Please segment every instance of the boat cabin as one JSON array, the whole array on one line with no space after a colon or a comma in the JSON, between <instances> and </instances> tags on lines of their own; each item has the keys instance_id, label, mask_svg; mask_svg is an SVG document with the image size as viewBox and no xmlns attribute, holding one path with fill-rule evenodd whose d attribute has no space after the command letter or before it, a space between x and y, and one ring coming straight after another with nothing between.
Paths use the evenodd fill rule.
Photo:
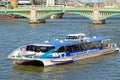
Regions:
<instances>
[{"instance_id":1,"label":"boat cabin","mask_svg":"<svg viewBox=\"0 0 120 80\"><path fill-rule=\"evenodd\" d=\"M82 41L85 36L85 34L67 34L69 35L65 38L68 39L73 40L71 39L76 40L81 40Z\"/></svg>"}]
</instances>

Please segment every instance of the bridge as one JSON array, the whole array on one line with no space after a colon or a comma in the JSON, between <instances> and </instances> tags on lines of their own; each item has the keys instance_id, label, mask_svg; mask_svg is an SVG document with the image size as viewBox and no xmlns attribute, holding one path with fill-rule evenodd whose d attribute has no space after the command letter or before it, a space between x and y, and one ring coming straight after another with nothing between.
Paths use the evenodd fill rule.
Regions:
<instances>
[{"instance_id":1,"label":"bridge","mask_svg":"<svg viewBox=\"0 0 120 80\"><path fill-rule=\"evenodd\" d=\"M69 13L76 14L84 16L92 21L93 24L101 24L105 23L105 19L106 19L112 16L120 15L120 8L111 9L109 8L99 8L96 4L96 6L93 7L95 8L91 8L75 7L64 7L66 6L60 7L38 7L40 8L33 7L26 9L21 8L17 9L8 9L0 10L0 15L6 15L4 14L8 15L12 14L13 15L17 15L22 16L29 19L29 22L33 24L34 23L41 23L45 22L46 19L53 16L53 17L57 16L62 17L63 14L65 13Z\"/></svg>"}]
</instances>

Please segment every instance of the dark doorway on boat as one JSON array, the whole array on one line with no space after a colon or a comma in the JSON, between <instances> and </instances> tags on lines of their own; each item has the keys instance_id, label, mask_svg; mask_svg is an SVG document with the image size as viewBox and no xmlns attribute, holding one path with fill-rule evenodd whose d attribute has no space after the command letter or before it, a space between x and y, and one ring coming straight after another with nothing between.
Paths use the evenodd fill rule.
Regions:
<instances>
[{"instance_id":1,"label":"dark doorway on boat","mask_svg":"<svg viewBox=\"0 0 120 80\"><path fill-rule=\"evenodd\" d=\"M25 65L38 66L44 66L44 65L42 61L32 60L34 61L28 61L21 64L21 65Z\"/></svg>"}]
</instances>

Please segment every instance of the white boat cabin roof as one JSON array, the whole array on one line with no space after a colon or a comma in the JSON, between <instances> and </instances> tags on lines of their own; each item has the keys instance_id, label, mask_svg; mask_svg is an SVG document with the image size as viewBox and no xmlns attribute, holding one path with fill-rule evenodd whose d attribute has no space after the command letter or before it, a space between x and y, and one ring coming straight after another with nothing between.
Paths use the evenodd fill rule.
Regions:
<instances>
[{"instance_id":1,"label":"white boat cabin roof","mask_svg":"<svg viewBox=\"0 0 120 80\"><path fill-rule=\"evenodd\" d=\"M78 34L68 34L68 36L85 36L85 34L80 33Z\"/></svg>"}]
</instances>

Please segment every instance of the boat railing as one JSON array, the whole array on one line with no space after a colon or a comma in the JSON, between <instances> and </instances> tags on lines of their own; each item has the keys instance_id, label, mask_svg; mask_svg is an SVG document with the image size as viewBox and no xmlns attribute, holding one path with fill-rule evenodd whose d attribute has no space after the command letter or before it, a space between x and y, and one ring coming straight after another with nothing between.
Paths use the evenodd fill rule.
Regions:
<instances>
[{"instance_id":1,"label":"boat railing","mask_svg":"<svg viewBox=\"0 0 120 80\"><path fill-rule=\"evenodd\" d=\"M23 46L18 48L12 52L10 54L8 57L9 58L16 58L19 54L19 56L24 57L22 56L22 52L26 47L26 45Z\"/></svg>"}]
</instances>

